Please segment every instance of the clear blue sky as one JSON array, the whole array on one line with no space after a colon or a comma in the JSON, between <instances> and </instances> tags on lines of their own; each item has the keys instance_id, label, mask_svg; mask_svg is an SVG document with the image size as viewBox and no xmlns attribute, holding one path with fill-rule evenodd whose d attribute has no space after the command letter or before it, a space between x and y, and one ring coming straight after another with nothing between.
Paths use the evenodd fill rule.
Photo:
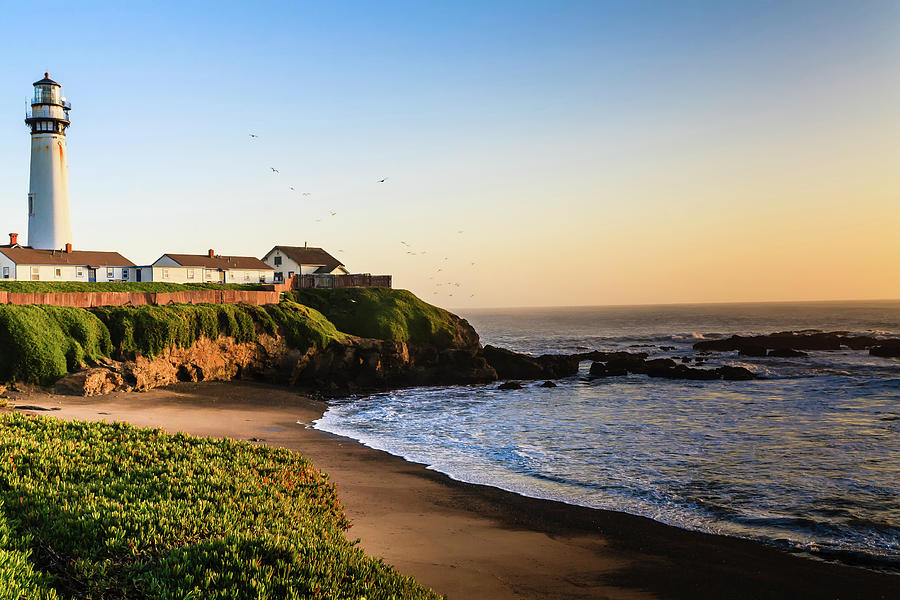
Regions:
<instances>
[{"instance_id":1,"label":"clear blue sky","mask_svg":"<svg viewBox=\"0 0 900 600\"><path fill-rule=\"evenodd\" d=\"M433 3L188 3L4 5L0 28L0 227L25 234L29 144L22 117L31 84L49 70L73 104L69 144L70 187L76 248L118 250L136 262L149 263L165 251L262 255L276 243L324 246L355 271L395 274L395 283L444 306L547 305L900 296L900 283L869 263L900 254L898 200L900 2L520 2ZM867 234L883 241L853 244L856 254L836 256L823 240ZM715 278L727 265L741 265L742 278ZM823 235L803 238L811 227Z\"/></svg>"}]
</instances>

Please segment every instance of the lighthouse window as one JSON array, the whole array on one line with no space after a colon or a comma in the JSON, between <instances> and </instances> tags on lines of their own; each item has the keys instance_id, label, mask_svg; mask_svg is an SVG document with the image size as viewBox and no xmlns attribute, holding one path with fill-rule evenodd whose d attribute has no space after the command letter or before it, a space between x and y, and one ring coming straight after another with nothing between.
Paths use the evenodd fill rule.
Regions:
<instances>
[{"instance_id":1,"label":"lighthouse window","mask_svg":"<svg viewBox=\"0 0 900 600\"><path fill-rule=\"evenodd\" d=\"M28 212L29 216L34 216L34 194L29 192L28 197Z\"/></svg>"}]
</instances>

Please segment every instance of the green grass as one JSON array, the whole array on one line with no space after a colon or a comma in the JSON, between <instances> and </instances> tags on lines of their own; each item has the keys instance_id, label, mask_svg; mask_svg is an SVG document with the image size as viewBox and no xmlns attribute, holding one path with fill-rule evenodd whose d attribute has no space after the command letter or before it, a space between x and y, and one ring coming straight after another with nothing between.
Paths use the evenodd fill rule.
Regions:
<instances>
[{"instance_id":1,"label":"green grass","mask_svg":"<svg viewBox=\"0 0 900 600\"><path fill-rule=\"evenodd\" d=\"M288 345L294 348L304 350L314 347L324 347L333 341L345 339L346 335L338 330L323 314L316 310L289 300L284 300L277 305L266 305L264 308L273 321L279 325L286 338Z\"/></svg>"},{"instance_id":2,"label":"green grass","mask_svg":"<svg viewBox=\"0 0 900 600\"><path fill-rule=\"evenodd\" d=\"M297 290L286 293L297 302L318 310L341 331L357 336L443 346L449 344L455 333L457 325L452 315L448 311L424 302L409 291L385 288L344 288L340 289L313 289Z\"/></svg>"},{"instance_id":3,"label":"green grass","mask_svg":"<svg viewBox=\"0 0 900 600\"><path fill-rule=\"evenodd\" d=\"M357 545L343 537L348 525L330 482L305 459L289 451L227 440L205 439L118 424L73 422L11 414L0 417L0 580L0 600L24 598L155 599L280 599L297 598L344 599L435 598L439 597L376 559L367 557Z\"/></svg>"},{"instance_id":4,"label":"green grass","mask_svg":"<svg viewBox=\"0 0 900 600\"><path fill-rule=\"evenodd\" d=\"M263 290L262 286L258 284L241 284L201 283L183 284L160 282L91 282L48 281L0 281L0 291L32 293L96 292L177 292L193 290Z\"/></svg>"},{"instance_id":5,"label":"green grass","mask_svg":"<svg viewBox=\"0 0 900 600\"><path fill-rule=\"evenodd\" d=\"M0 382L23 381L45 384L51 383L86 361L92 361L101 356L108 356L112 349L109 332L102 322L88 310L67 307L0 305Z\"/></svg>"}]
</instances>

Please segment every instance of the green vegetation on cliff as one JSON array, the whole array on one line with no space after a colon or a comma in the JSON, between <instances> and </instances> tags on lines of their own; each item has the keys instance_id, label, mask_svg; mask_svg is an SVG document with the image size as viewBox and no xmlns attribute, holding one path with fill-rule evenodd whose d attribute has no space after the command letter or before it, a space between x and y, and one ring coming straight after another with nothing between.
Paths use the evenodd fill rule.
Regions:
<instances>
[{"instance_id":1,"label":"green vegetation on cliff","mask_svg":"<svg viewBox=\"0 0 900 600\"><path fill-rule=\"evenodd\" d=\"M105 598L185 599L392 598L435 598L439 597L380 561L366 556L358 546L343 536L349 525L326 476L314 469L309 461L290 451L223 439L199 438L120 424L69 422L11 414L0 417L0 528L0 599Z\"/></svg>"},{"instance_id":2,"label":"green vegetation on cliff","mask_svg":"<svg viewBox=\"0 0 900 600\"><path fill-rule=\"evenodd\" d=\"M456 320L452 314L445 310L427 303L408 291L386 288L344 288L340 289L312 289L296 290L289 293L296 302L318 310L341 331L358 336L423 344L446 345L455 335L457 328Z\"/></svg>"},{"instance_id":3,"label":"green vegetation on cliff","mask_svg":"<svg viewBox=\"0 0 900 600\"><path fill-rule=\"evenodd\" d=\"M158 356L170 347L189 347L201 338L215 339L227 335L239 342L250 342L262 333L284 335L288 345L303 351L355 336L446 346L458 335L458 320L451 313L426 303L407 291L381 288L349 288L332 290L306 290L290 292L278 305L255 306L242 304L173 304L162 306L111 306L88 309L37 305L29 306L0 305L0 382L19 381L48 384L100 357L112 357L136 351L150 358Z\"/></svg>"},{"instance_id":4,"label":"green vegetation on cliff","mask_svg":"<svg viewBox=\"0 0 900 600\"><path fill-rule=\"evenodd\" d=\"M47 384L56 380L86 361L92 361L101 356L108 356L112 349L109 332L102 322L91 312L77 308L46 306L26 306L0 305L0 381L24 381Z\"/></svg>"},{"instance_id":5,"label":"green vegetation on cliff","mask_svg":"<svg viewBox=\"0 0 900 600\"><path fill-rule=\"evenodd\" d=\"M255 284L193 283L189 284L182 284L162 282L83 282L61 281L17 281L7 280L0 282L0 291L27 293L57 293L80 292L143 292L147 293L178 292L193 290L263 290L262 284Z\"/></svg>"}]
</instances>

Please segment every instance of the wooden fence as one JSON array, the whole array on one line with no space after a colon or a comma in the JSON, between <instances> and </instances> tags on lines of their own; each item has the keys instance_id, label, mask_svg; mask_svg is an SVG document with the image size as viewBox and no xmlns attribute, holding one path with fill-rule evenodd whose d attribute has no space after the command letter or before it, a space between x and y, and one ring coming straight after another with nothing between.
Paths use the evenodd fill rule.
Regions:
<instances>
[{"instance_id":1,"label":"wooden fence","mask_svg":"<svg viewBox=\"0 0 900 600\"><path fill-rule=\"evenodd\" d=\"M257 305L279 303L280 290L271 289L263 291L241 290L189 290L181 292L163 292L155 293L133 292L79 292L57 293L24 293L0 291L0 304L28 305L33 304L87 308L103 306L141 305L194 304L204 303L225 304L243 303Z\"/></svg>"},{"instance_id":2,"label":"wooden fence","mask_svg":"<svg viewBox=\"0 0 900 600\"><path fill-rule=\"evenodd\" d=\"M392 275L352 274L342 275L320 274L304 274L299 276L294 276L294 283L295 289L318 288L375 287L384 287L388 288L392 287Z\"/></svg>"}]
</instances>

